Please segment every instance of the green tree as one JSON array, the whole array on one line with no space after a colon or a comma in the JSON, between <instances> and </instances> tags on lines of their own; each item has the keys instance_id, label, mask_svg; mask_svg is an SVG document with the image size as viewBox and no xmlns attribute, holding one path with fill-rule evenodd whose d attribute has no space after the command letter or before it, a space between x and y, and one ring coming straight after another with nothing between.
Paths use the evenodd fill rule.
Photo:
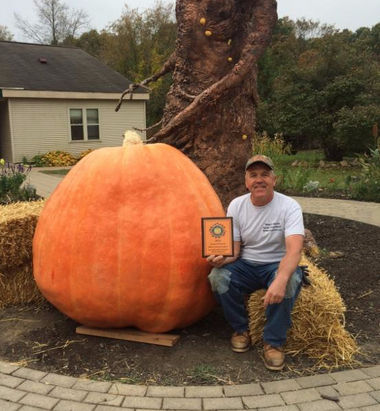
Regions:
<instances>
[{"instance_id":1,"label":"green tree","mask_svg":"<svg viewBox=\"0 0 380 411\"><path fill-rule=\"evenodd\" d=\"M137 10L126 7L121 17L109 27L107 33L102 40L102 45L99 56L104 62L134 82L139 82L158 71L174 50L176 35L176 25L172 5L159 2L152 8L141 13ZM147 119L148 125L154 124L161 118L165 102L165 98L171 83L170 75L161 78L152 85L152 90L147 109Z\"/></svg>"},{"instance_id":2,"label":"green tree","mask_svg":"<svg viewBox=\"0 0 380 411\"><path fill-rule=\"evenodd\" d=\"M104 30L100 32L92 28L90 31L82 33L79 37L75 37L71 36L66 37L62 43L64 45L66 45L78 47L95 57L102 59L102 53L105 48L107 43L107 39L110 34Z\"/></svg>"},{"instance_id":3,"label":"green tree","mask_svg":"<svg viewBox=\"0 0 380 411\"><path fill-rule=\"evenodd\" d=\"M264 97L258 108L259 126L271 133L282 131L286 138L298 146L322 146L328 159L339 160L344 155L367 150L371 142L370 122L377 119L373 107L379 104L379 60L376 54L378 27L371 29L361 29L355 33L346 30L339 32L328 26L322 26L317 38L313 36L318 27L310 22L303 21L294 23L293 30L289 30L281 40L274 37L272 46L265 53L270 56L269 62L276 67L272 69L267 60L260 62L269 73L275 72L270 83L267 76L259 79L265 92ZM283 60L273 60L273 54L278 48L286 56ZM358 121L348 121L349 112ZM287 28L292 28L291 23L287 22ZM363 121L366 115L368 121ZM345 134L350 127L350 133Z\"/></svg>"},{"instance_id":4,"label":"green tree","mask_svg":"<svg viewBox=\"0 0 380 411\"><path fill-rule=\"evenodd\" d=\"M344 148L349 146L351 153L361 153L370 147L374 147L376 143L372 134L372 128L375 123L380 124L380 105L371 104L371 105L362 106L356 105L351 108L344 106L338 111L334 120L332 135L337 142L337 144Z\"/></svg>"}]
</instances>

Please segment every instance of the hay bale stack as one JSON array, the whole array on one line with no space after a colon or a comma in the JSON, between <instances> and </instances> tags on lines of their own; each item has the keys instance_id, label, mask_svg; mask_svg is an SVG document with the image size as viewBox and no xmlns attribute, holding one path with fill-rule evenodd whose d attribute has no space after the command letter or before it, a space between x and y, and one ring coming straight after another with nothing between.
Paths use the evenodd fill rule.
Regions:
<instances>
[{"instance_id":1,"label":"hay bale stack","mask_svg":"<svg viewBox=\"0 0 380 411\"><path fill-rule=\"evenodd\" d=\"M38 201L36 202L24 202L16 203L4 206L0 206L0 308L10 305L30 302L42 299L34 281L32 263L32 242L34 233L38 218L45 201Z\"/></svg>"},{"instance_id":2,"label":"hay bale stack","mask_svg":"<svg viewBox=\"0 0 380 411\"><path fill-rule=\"evenodd\" d=\"M356 363L354 356L358 351L358 347L354 339L344 328L345 320L344 314L346 307L332 279L322 270L304 257L300 264L308 265L310 273L309 277L312 283L310 287L303 287L294 307L292 317L293 326L289 331L285 351L288 355L305 354L316 361L315 367L330 369L345 365L352 365ZM251 340L253 344L262 340L263 330L265 322L265 313L261 299L265 292L262 290L250 296L247 307L249 315Z\"/></svg>"},{"instance_id":3,"label":"hay bale stack","mask_svg":"<svg viewBox=\"0 0 380 411\"><path fill-rule=\"evenodd\" d=\"M7 271L6 273L0 273L0 309L9 306L32 303L30 302L41 302L45 300L41 293L39 291L34 280L32 264L25 264L11 271Z\"/></svg>"},{"instance_id":4,"label":"hay bale stack","mask_svg":"<svg viewBox=\"0 0 380 411\"><path fill-rule=\"evenodd\" d=\"M0 273L8 269L12 269L32 260L32 241L38 218L45 201L37 201L35 202L20 202L0 207Z\"/></svg>"}]
</instances>

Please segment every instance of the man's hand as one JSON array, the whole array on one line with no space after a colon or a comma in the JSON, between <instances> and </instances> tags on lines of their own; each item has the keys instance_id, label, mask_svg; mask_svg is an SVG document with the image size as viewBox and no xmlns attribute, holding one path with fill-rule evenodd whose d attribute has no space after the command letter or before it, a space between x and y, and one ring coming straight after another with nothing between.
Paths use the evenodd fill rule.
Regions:
<instances>
[{"instance_id":1,"label":"man's hand","mask_svg":"<svg viewBox=\"0 0 380 411\"><path fill-rule=\"evenodd\" d=\"M220 255L211 255L207 257L207 262L214 267L219 268L229 263L231 263L235 261L239 256L240 252L240 242L238 241L234 241L234 257L227 257Z\"/></svg>"},{"instance_id":2,"label":"man's hand","mask_svg":"<svg viewBox=\"0 0 380 411\"><path fill-rule=\"evenodd\" d=\"M287 283L286 279L280 278L282 277L277 276L273 281L267 290L267 291L263 299L264 306L266 309L268 305L271 304L281 303L285 295Z\"/></svg>"},{"instance_id":3,"label":"man's hand","mask_svg":"<svg viewBox=\"0 0 380 411\"><path fill-rule=\"evenodd\" d=\"M264 305L265 309L269 304L281 303L285 295L287 283L296 269L301 257L301 253L304 239L303 235L296 234L290 235L285 238L286 253L280 263L278 270L278 274L272 282L263 298Z\"/></svg>"},{"instance_id":4,"label":"man's hand","mask_svg":"<svg viewBox=\"0 0 380 411\"><path fill-rule=\"evenodd\" d=\"M226 257L225 257L221 255L218 256L212 255L208 257L207 256L207 261L214 267L219 268L226 264L225 263Z\"/></svg>"}]
</instances>

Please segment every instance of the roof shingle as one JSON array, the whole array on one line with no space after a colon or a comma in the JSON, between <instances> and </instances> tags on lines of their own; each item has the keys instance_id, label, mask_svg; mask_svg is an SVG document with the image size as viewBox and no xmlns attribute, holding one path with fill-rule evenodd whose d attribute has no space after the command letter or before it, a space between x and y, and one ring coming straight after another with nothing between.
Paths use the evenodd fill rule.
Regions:
<instances>
[{"instance_id":1,"label":"roof shingle","mask_svg":"<svg viewBox=\"0 0 380 411\"><path fill-rule=\"evenodd\" d=\"M122 93L132 82L102 63L98 60L79 48L0 41L0 88L22 88L26 90L45 91L86 92L111 93ZM133 93L148 93L147 89L140 87ZM46 63L39 61L45 59Z\"/></svg>"}]
</instances>

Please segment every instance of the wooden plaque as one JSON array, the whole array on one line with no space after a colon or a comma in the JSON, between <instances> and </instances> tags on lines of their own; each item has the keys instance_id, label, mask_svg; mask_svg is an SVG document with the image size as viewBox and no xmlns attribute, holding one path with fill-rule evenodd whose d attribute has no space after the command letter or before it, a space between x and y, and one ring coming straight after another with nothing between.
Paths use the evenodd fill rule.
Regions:
<instances>
[{"instance_id":1,"label":"wooden plaque","mask_svg":"<svg viewBox=\"0 0 380 411\"><path fill-rule=\"evenodd\" d=\"M214 218L204 217L202 220L202 256L205 257L212 255L222 255L226 257L230 257L234 256L233 237L233 224L232 217L218 217Z\"/></svg>"}]
</instances>

